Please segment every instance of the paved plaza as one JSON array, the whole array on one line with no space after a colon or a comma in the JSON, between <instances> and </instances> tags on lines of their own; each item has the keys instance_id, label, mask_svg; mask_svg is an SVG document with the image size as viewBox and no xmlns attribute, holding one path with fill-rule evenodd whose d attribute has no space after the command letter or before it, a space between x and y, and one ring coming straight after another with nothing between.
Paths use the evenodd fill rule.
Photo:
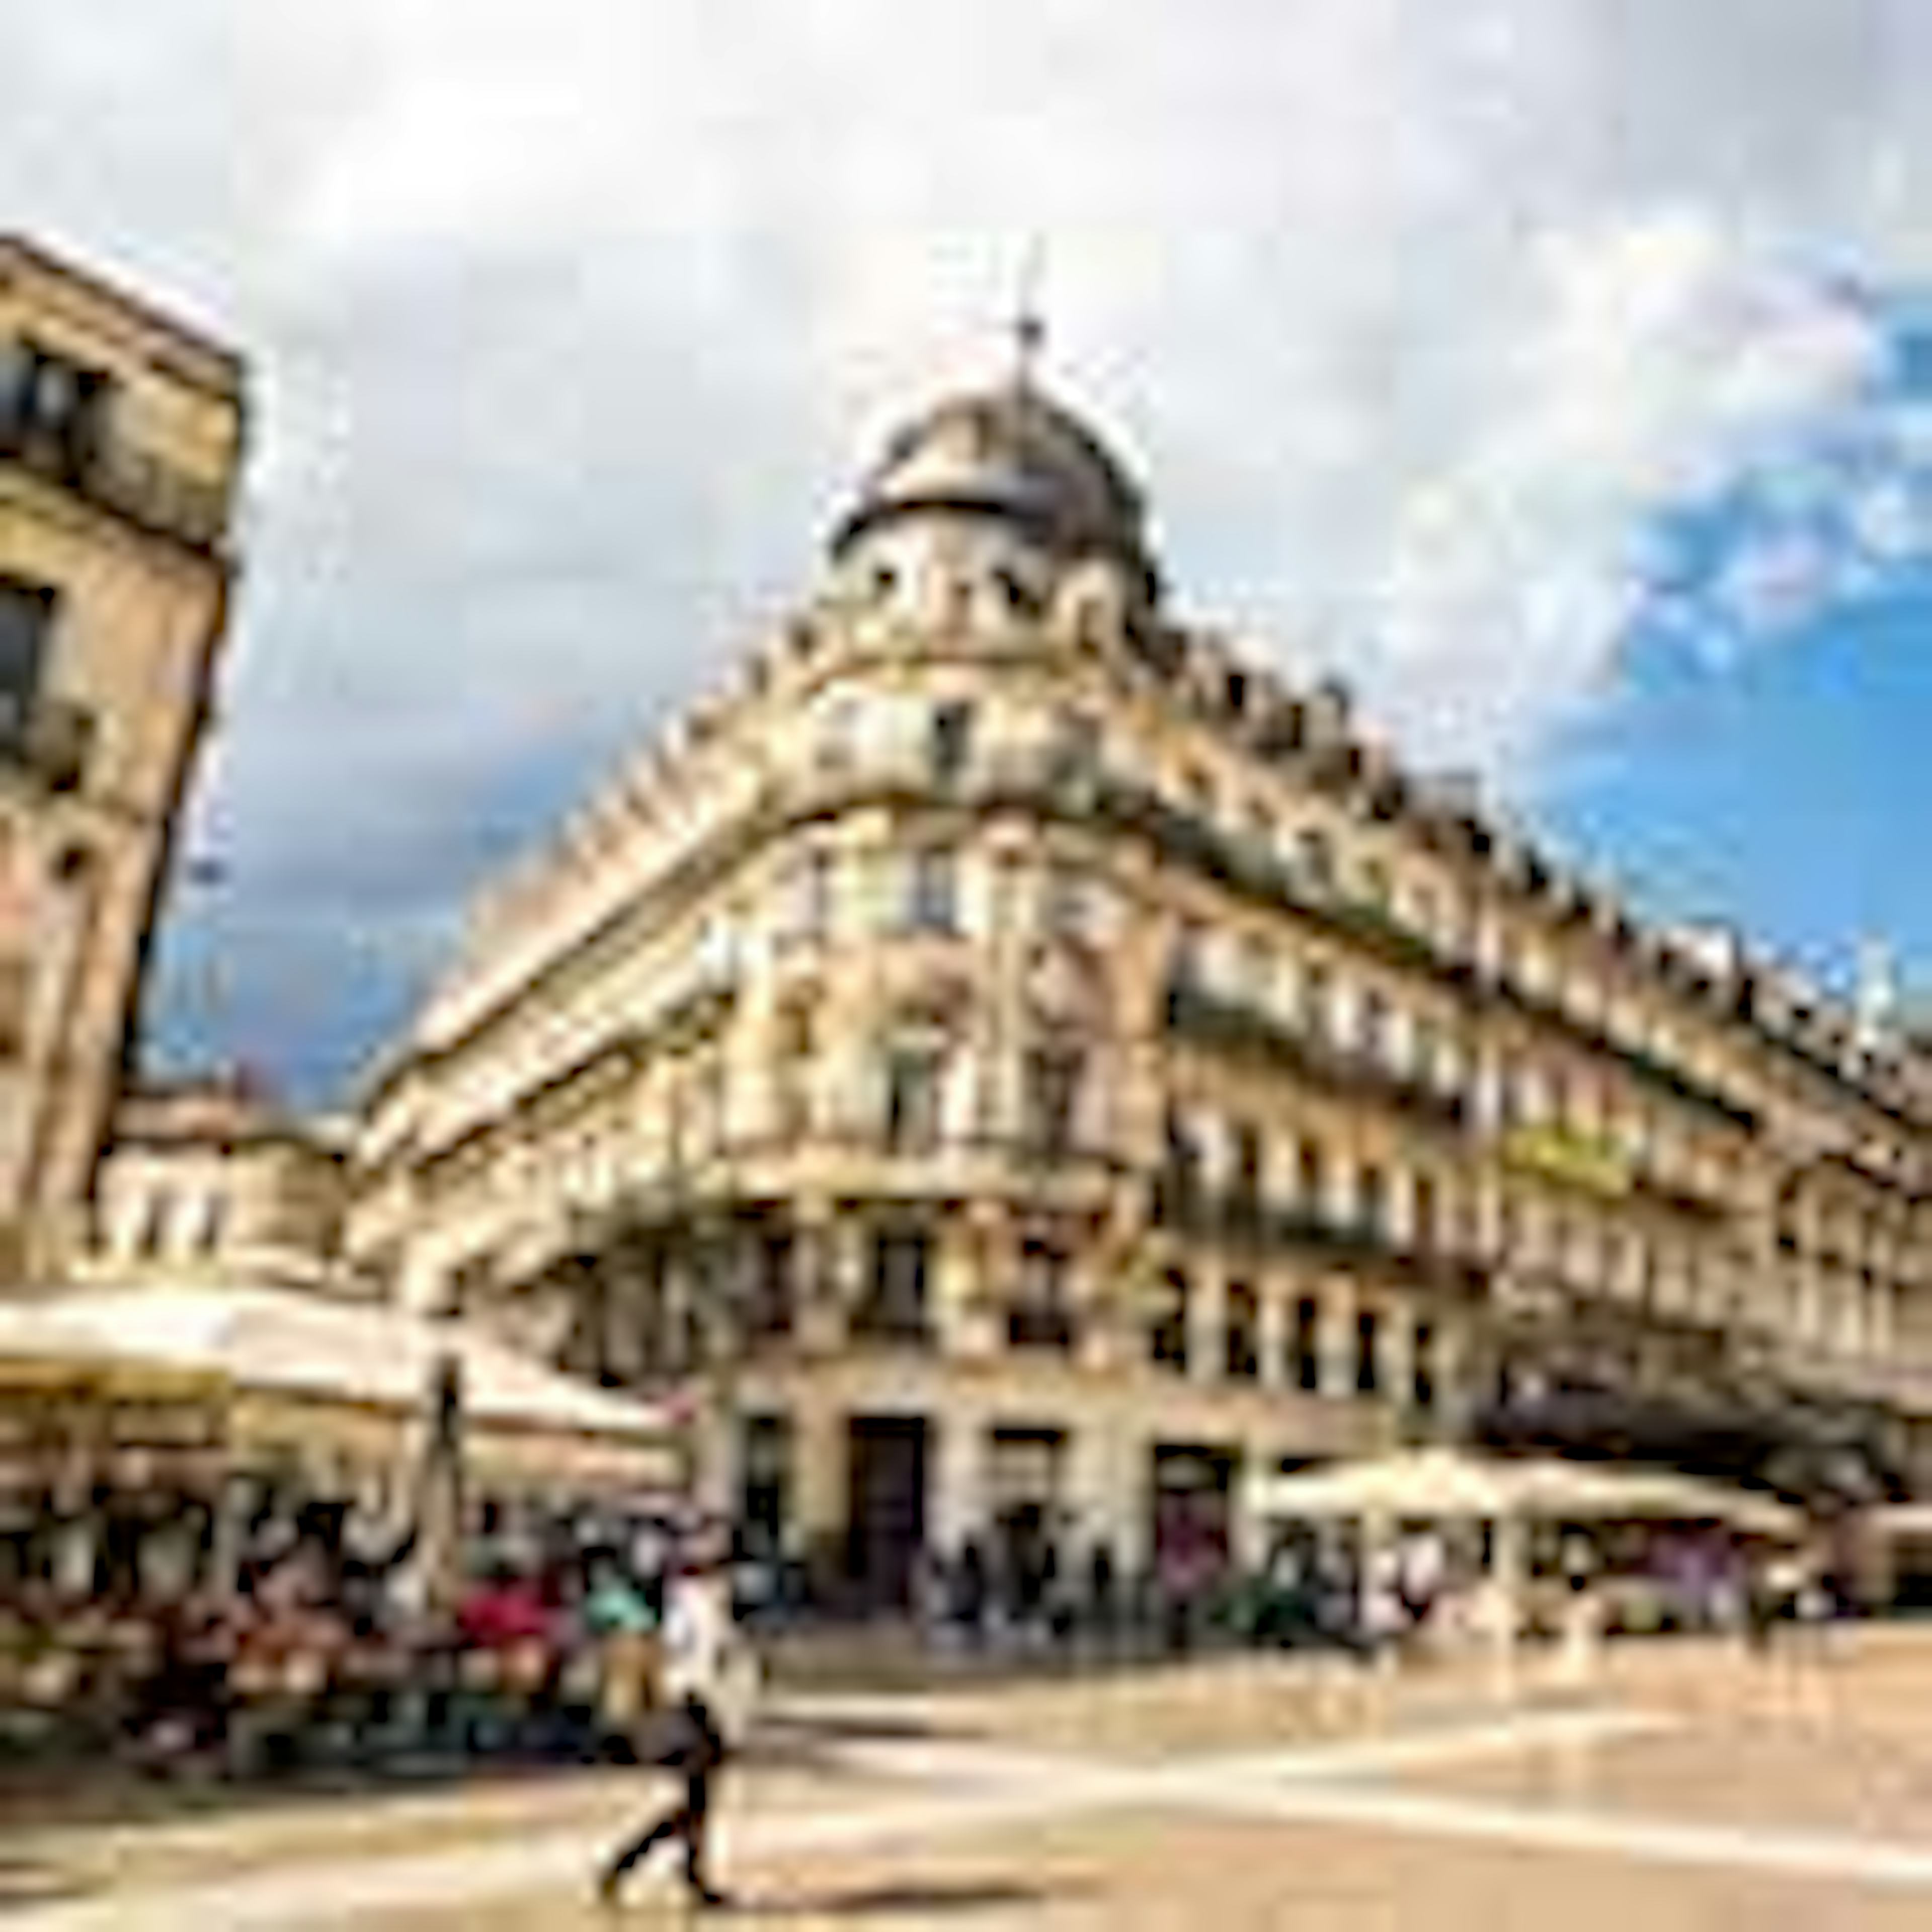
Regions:
<instances>
[{"instance_id":1,"label":"paved plaza","mask_svg":"<svg viewBox=\"0 0 1932 1932\"><path fill-rule=\"evenodd\" d=\"M1754 1660L1726 1646L1688 1641L1618 1646L1588 1684L1558 1679L1534 1658L1515 1678L1441 1666L1379 1677L1298 1658L1236 1658L1123 1678L866 1698L794 1697L775 1704L751 1760L727 1784L718 1862L736 1897L733 1920L869 1927L1108 1927L1504 1928L1901 1928L1932 1924L1932 1632L1871 1628L1835 1649ZM353 1924L362 1932L611 1926L588 1893L596 1857L665 1787L652 1775L630 1772L382 1797L286 1802L216 1819L22 1834L4 1870L13 1932L191 1932ZM684 1913L669 1874L646 1873L614 1922L652 1924Z\"/></svg>"}]
</instances>

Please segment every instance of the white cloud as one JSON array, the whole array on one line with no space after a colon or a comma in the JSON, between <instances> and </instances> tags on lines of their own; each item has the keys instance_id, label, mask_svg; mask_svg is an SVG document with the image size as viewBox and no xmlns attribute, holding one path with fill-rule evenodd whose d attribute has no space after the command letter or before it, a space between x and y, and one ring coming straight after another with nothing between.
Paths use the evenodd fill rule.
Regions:
<instances>
[{"instance_id":1,"label":"white cloud","mask_svg":"<svg viewBox=\"0 0 1932 1932\"><path fill-rule=\"evenodd\" d=\"M1847 268L1874 282L1931 268L1932 174L1911 81L1932 62L1932 19L1911 0L979 0L979 4L680 0L343 0L326 10L196 0L100 0L23 15L0 77L0 190L20 218L216 315L257 357L262 421L228 745L211 801L262 928L317 902L380 927L449 896L572 787L559 762L604 756L794 591L867 440L933 384L985 370L1027 238L1046 239L1056 369L1146 472L1180 602L1236 623L1293 662L1342 661L1412 742L1527 782L1525 767L1614 681L1620 628L1644 588L1644 520L1660 500L1720 484L1742 464L1802 464L1802 426L1854 386L1872 346L1858 310L1819 292ZM1910 521L1878 495L1864 512L1877 554Z\"/></svg>"}]
</instances>

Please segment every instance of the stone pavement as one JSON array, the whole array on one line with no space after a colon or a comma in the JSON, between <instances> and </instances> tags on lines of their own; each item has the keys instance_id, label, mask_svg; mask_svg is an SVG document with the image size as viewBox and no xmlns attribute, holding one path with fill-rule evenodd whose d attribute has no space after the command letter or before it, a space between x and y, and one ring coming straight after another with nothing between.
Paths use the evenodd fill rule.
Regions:
<instances>
[{"instance_id":1,"label":"stone pavement","mask_svg":"<svg viewBox=\"0 0 1932 1932\"><path fill-rule=\"evenodd\" d=\"M1712 1646L1646 1645L1616 1652L1587 1696L1537 1695L1533 1676L1507 1708L1469 1673L1340 1678L1294 1659L1259 1658L1156 1676L1100 1694L1074 1684L985 1695L793 1703L774 1730L816 1739L815 1768L753 1768L722 1810L718 1862L752 1916L826 1925L1115 1926L1524 1926L1685 1928L1892 1928L1932 1924L1932 1633L1873 1631L1847 1657L1762 1663ZM259 1858L219 1855L109 1873L92 1895L20 1906L7 1915L19 1932L164 1932L358 1924L358 1932L430 1932L597 1924L587 1881L624 1820L660 1798L664 1786L633 1774L550 1790L529 1804L498 1792L429 1802L285 1838ZM627 1915L647 1922L675 1892L647 1876Z\"/></svg>"}]
</instances>

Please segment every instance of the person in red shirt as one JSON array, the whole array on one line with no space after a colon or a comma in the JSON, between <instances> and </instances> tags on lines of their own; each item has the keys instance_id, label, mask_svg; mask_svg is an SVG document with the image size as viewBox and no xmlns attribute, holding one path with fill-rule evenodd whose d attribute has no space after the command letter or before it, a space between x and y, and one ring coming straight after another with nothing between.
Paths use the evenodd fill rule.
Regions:
<instances>
[{"instance_id":1,"label":"person in red shirt","mask_svg":"<svg viewBox=\"0 0 1932 1932\"><path fill-rule=\"evenodd\" d=\"M505 1563L470 1592L458 1609L458 1625L464 1641L477 1648L499 1650L548 1641L555 1616L536 1577L520 1574L514 1567Z\"/></svg>"}]
</instances>

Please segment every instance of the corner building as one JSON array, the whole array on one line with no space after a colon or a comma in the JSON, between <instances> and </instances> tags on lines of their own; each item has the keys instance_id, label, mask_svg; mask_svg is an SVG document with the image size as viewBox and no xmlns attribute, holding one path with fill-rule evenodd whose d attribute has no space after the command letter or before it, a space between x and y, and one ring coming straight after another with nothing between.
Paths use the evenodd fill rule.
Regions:
<instances>
[{"instance_id":1,"label":"corner building","mask_svg":"<svg viewBox=\"0 0 1932 1932\"><path fill-rule=\"evenodd\" d=\"M95 1173L138 1031L140 995L178 815L208 724L234 568L228 526L244 432L242 367L231 352L24 239L0 232L0 1281L56 1273L83 1244Z\"/></svg>"},{"instance_id":2,"label":"corner building","mask_svg":"<svg viewBox=\"0 0 1932 1932\"><path fill-rule=\"evenodd\" d=\"M1721 934L1654 934L1459 797L1409 779L1357 730L1339 688L1298 692L1168 614L1137 489L1091 430L1022 382L943 402L895 436L836 531L810 606L478 908L460 960L382 1072L365 1113L350 1247L415 1302L501 1324L586 1375L649 1386L704 1370L730 1425L730 1466L746 1528L803 1552L826 1596L874 1604L903 1598L916 1553L976 1538L1022 1562L1048 1538L1076 1566L1102 1544L1123 1574L1174 1553L1240 1559L1243 1474L1420 1437L1554 1442L1817 1486L1910 1487L1922 1378L1929 1372L1927 1064L1881 1022L1840 1011Z\"/></svg>"}]
</instances>

